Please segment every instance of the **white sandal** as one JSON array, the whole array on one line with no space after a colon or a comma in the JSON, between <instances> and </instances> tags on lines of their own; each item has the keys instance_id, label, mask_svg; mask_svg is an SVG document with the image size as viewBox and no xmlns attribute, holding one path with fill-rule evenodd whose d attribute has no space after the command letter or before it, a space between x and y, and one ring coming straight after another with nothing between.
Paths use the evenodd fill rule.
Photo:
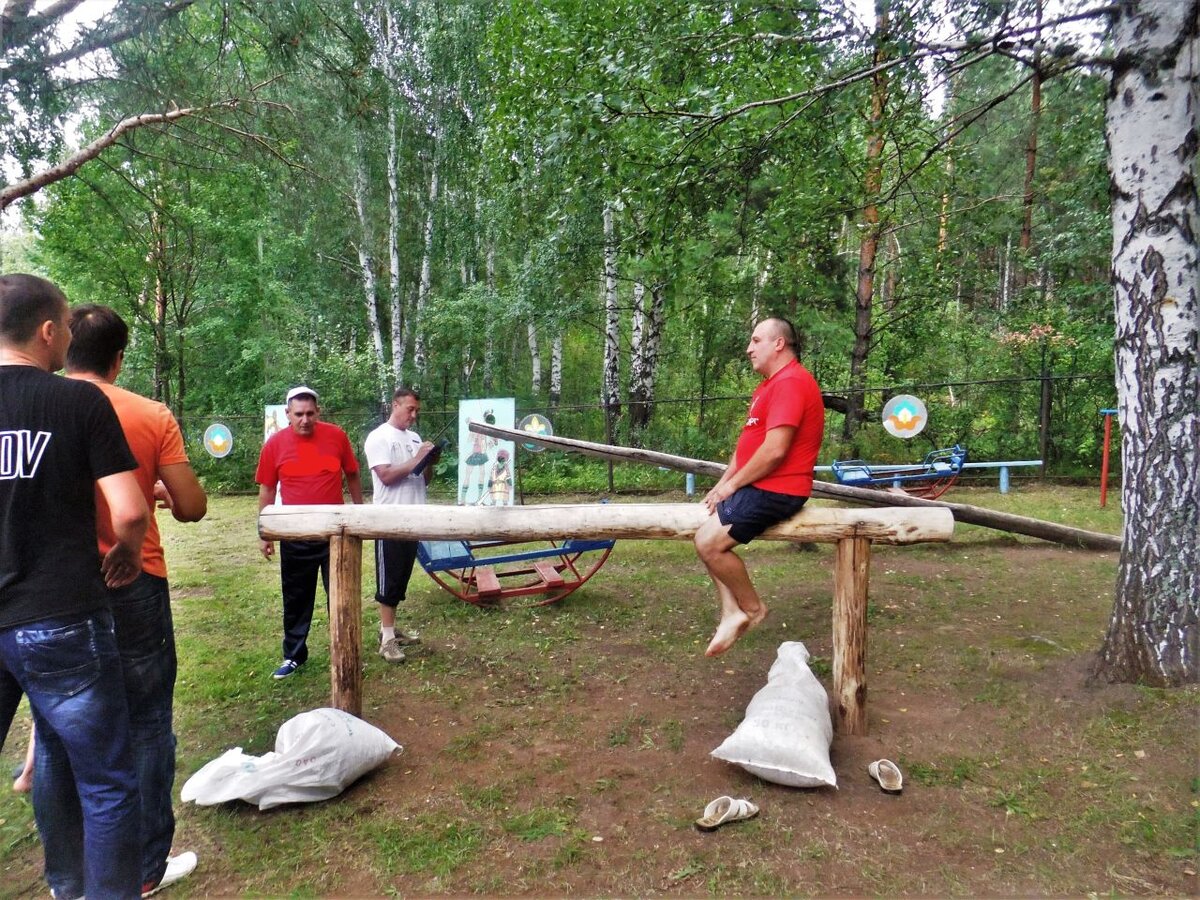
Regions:
<instances>
[{"instance_id":1,"label":"white sandal","mask_svg":"<svg viewBox=\"0 0 1200 900\"><path fill-rule=\"evenodd\" d=\"M899 766L887 759L882 759L870 763L868 767L869 774L877 781L885 792L892 793L902 793L903 779Z\"/></svg>"},{"instance_id":2,"label":"white sandal","mask_svg":"<svg viewBox=\"0 0 1200 900\"><path fill-rule=\"evenodd\" d=\"M749 819L758 814L759 808L753 803L746 799L737 799L726 796L722 796L709 803L705 809L704 815L695 821L695 826L702 831L713 831L726 823Z\"/></svg>"}]
</instances>

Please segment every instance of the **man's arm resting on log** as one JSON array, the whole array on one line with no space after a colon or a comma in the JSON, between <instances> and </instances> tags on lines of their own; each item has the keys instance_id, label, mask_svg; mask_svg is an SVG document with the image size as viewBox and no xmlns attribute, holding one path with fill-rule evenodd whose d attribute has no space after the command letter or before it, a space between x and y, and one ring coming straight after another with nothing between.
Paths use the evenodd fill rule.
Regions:
<instances>
[{"instance_id":1,"label":"man's arm resting on log","mask_svg":"<svg viewBox=\"0 0 1200 900\"><path fill-rule=\"evenodd\" d=\"M777 426L768 431L763 442L743 467L738 468L735 454L726 470L717 483L706 495L703 502L711 511L715 511L716 504L726 499L739 489L760 479L774 471L786 457L796 431L796 426Z\"/></svg>"}]
</instances>

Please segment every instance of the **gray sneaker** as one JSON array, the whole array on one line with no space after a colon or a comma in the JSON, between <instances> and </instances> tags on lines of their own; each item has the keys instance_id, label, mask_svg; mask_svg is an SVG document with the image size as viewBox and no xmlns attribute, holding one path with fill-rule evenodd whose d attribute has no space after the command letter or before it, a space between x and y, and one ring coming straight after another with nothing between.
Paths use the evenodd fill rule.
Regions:
<instances>
[{"instance_id":1,"label":"gray sneaker","mask_svg":"<svg viewBox=\"0 0 1200 900\"><path fill-rule=\"evenodd\" d=\"M421 645L421 639L416 632L407 633L397 628L395 631L395 640L402 646Z\"/></svg>"},{"instance_id":2,"label":"gray sneaker","mask_svg":"<svg viewBox=\"0 0 1200 900\"><path fill-rule=\"evenodd\" d=\"M381 642L379 652L380 656L390 663L401 663L405 661L406 657L400 642L397 638L392 638Z\"/></svg>"}]
</instances>

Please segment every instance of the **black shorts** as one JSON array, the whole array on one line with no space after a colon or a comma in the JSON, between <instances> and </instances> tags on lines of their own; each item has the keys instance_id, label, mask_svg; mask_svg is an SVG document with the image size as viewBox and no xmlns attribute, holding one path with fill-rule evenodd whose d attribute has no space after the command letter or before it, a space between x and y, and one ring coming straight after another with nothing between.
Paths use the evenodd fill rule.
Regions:
<instances>
[{"instance_id":1,"label":"black shorts","mask_svg":"<svg viewBox=\"0 0 1200 900\"><path fill-rule=\"evenodd\" d=\"M375 598L378 603L394 608L405 599L408 586L417 556L417 541L385 540L375 541L377 590Z\"/></svg>"},{"instance_id":2,"label":"black shorts","mask_svg":"<svg viewBox=\"0 0 1200 900\"><path fill-rule=\"evenodd\" d=\"M720 523L731 526L728 534L740 544L747 544L771 526L792 517L805 505L808 497L792 495L768 491L749 485L739 489L731 496L718 504L717 511Z\"/></svg>"}]
</instances>

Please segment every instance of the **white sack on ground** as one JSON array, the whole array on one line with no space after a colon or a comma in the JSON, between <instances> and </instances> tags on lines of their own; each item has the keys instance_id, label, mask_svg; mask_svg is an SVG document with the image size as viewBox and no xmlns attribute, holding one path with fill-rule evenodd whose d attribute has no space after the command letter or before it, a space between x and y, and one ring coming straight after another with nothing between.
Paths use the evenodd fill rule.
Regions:
<instances>
[{"instance_id":1,"label":"white sack on ground","mask_svg":"<svg viewBox=\"0 0 1200 900\"><path fill-rule=\"evenodd\" d=\"M320 708L297 715L283 724L277 734L274 751L259 757L244 754L240 747L233 748L200 769L182 786L181 799L203 805L212 805L238 799L257 804L262 811L286 803L321 801L335 796L364 774L380 765L400 746L381 730L350 714L333 708Z\"/></svg>"},{"instance_id":2,"label":"white sack on ground","mask_svg":"<svg viewBox=\"0 0 1200 900\"><path fill-rule=\"evenodd\" d=\"M836 775L828 758L833 732L826 691L808 667L809 654L802 642L784 642L778 649L777 657L768 674L768 683L756 693L748 705L744 719L732 735L711 753L713 757L739 765L761 778L776 783L800 787L836 786Z\"/></svg>"}]
</instances>

